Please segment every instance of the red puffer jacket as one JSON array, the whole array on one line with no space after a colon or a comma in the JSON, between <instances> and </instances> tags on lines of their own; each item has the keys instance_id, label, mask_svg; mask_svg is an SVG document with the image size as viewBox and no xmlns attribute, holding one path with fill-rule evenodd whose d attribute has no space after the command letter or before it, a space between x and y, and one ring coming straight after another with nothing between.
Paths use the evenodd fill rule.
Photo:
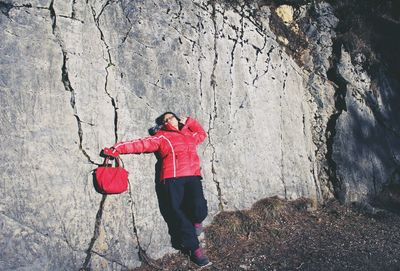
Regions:
<instances>
[{"instance_id":1,"label":"red puffer jacket","mask_svg":"<svg viewBox=\"0 0 400 271\"><path fill-rule=\"evenodd\" d=\"M155 135L130 141L116 143L113 147L121 154L140 153L145 153L158 152L162 160L162 166L160 180L171 178L187 176L200 176L200 160L196 150L197 145L201 143L206 137L206 133L200 124L192 118L188 117L185 124L180 131L167 122Z\"/></svg>"}]
</instances>

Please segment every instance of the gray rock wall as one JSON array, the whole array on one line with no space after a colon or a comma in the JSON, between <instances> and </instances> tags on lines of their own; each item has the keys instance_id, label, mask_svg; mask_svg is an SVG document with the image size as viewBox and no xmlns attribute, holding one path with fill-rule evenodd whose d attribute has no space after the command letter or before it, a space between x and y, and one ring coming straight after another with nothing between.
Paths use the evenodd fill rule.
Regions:
<instances>
[{"instance_id":1,"label":"gray rock wall","mask_svg":"<svg viewBox=\"0 0 400 271\"><path fill-rule=\"evenodd\" d=\"M379 72L377 80L378 85L372 81L362 67L366 57L360 54L353 63L348 52L342 49L340 62L338 66L338 72L346 86L345 103L345 108L337 120L333 157L336 163L337 175L339 186L339 198L345 202L361 201L376 196L382 190L382 186L399 182L400 156L400 118L398 106L400 100L397 92L399 88L397 83L392 81L387 75Z\"/></svg>"},{"instance_id":2,"label":"gray rock wall","mask_svg":"<svg viewBox=\"0 0 400 271\"><path fill-rule=\"evenodd\" d=\"M332 196L334 187L339 187L345 200L360 200L377 190L387 180L398 160L395 145L398 130L378 133L375 125L378 115L371 113L356 114L366 106L352 95L360 88L366 93L370 90L368 84L348 89L346 95L347 111L339 114L334 102L335 84L326 78L336 20L328 5L320 5L320 17L309 30L309 59L302 67L286 51L270 28L270 9L264 6L193 1L51 1L0 1L0 50L1 131L3 155L1 159L0 250L4 270L76 270L80 268L98 270L124 270L141 265L139 255L157 258L172 251L166 226L160 214L154 187L156 157L152 154L124 156L123 161L130 174L130 190L120 195L103 196L95 192L92 181L92 170L101 163L100 150L119 141L146 136L156 117L167 110L198 118L209 136L198 149L202 162L203 184L210 211L207 224L218 211L248 208L258 199L276 195L288 199L307 197L320 202ZM369 141L362 144L365 151L358 153L365 160L360 169L343 159L352 157L361 140L353 133L362 114L372 126L362 126L364 135L387 136L387 148L377 156ZM391 83L383 80L384 91L377 102L384 123L390 122L395 110L385 106L394 94ZM338 71L353 86L367 75L352 69L356 66L344 58ZM337 114L333 144L326 134L332 114ZM336 161L335 176L341 181L332 183L328 172L332 160ZM317 41L319 36L325 36L323 45Z\"/></svg>"}]
</instances>

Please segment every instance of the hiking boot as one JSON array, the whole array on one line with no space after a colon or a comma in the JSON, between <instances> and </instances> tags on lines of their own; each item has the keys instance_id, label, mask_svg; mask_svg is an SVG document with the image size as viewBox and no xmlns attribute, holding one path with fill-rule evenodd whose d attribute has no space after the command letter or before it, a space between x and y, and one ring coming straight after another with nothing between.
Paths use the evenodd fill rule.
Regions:
<instances>
[{"instance_id":1,"label":"hiking boot","mask_svg":"<svg viewBox=\"0 0 400 271\"><path fill-rule=\"evenodd\" d=\"M201 223L194 223L193 225L195 229L196 235L199 236L200 236L203 231L203 227Z\"/></svg>"},{"instance_id":2,"label":"hiking boot","mask_svg":"<svg viewBox=\"0 0 400 271\"><path fill-rule=\"evenodd\" d=\"M210 262L208 258L204 255L202 248L199 247L198 249L194 250L191 254L190 258L192 262L193 262L199 266L202 267L207 265L211 263Z\"/></svg>"}]
</instances>

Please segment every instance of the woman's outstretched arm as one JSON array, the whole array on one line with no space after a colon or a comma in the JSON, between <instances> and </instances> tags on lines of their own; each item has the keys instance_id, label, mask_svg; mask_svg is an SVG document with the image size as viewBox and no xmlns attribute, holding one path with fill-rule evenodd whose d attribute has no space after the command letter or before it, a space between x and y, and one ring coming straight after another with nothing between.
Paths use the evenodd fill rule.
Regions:
<instances>
[{"instance_id":1,"label":"woman's outstretched arm","mask_svg":"<svg viewBox=\"0 0 400 271\"><path fill-rule=\"evenodd\" d=\"M150 136L144 138L132 140L131 141L119 142L114 145L110 148L106 148L103 150L105 155L117 156L120 154L133 154L148 153L155 152L159 149L160 143L160 137Z\"/></svg>"}]
</instances>

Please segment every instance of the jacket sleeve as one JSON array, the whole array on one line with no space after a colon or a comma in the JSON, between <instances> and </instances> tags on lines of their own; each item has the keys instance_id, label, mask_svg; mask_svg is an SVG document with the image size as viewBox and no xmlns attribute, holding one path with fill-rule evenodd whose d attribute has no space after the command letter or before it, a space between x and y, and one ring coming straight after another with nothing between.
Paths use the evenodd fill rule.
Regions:
<instances>
[{"instance_id":1,"label":"jacket sleeve","mask_svg":"<svg viewBox=\"0 0 400 271\"><path fill-rule=\"evenodd\" d=\"M190 117L188 117L186 122L185 124L193 133L193 135L196 139L197 144L199 144L203 142L207 135L202 126L194 119Z\"/></svg>"},{"instance_id":2,"label":"jacket sleeve","mask_svg":"<svg viewBox=\"0 0 400 271\"><path fill-rule=\"evenodd\" d=\"M148 137L142 138L124 142L120 142L116 143L113 147L115 149L121 154L133 154L148 153L155 152L159 149L160 143L160 137L150 136Z\"/></svg>"}]
</instances>

